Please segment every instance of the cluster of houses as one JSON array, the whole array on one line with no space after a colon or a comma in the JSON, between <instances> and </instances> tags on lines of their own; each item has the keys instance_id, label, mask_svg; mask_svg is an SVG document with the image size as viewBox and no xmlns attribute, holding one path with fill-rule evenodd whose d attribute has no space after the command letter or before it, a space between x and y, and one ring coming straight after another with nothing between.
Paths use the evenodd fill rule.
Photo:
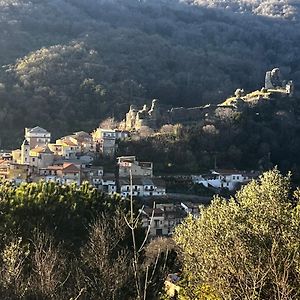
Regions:
<instances>
[{"instance_id":1,"label":"cluster of houses","mask_svg":"<svg viewBox=\"0 0 300 300\"><path fill-rule=\"evenodd\" d=\"M149 236L153 237L156 236L167 236L172 234L176 226L181 223L184 218L188 215L192 215L195 218L199 216L201 204L187 201L188 202L180 202L174 203L159 203L155 204L155 207L147 207L141 209L142 226L145 228L149 228ZM221 189L225 188L231 191L238 189L242 185L246 184L251 180L258 177L259 172L249 172L233 170L215 169L217 170L211 170L211 174L186 176L196 184L201 184L206 187L218 191Z\"/></svg>"},{"instance_id":2,"label":"cluster of houses","mask_svg":"<svg viewBox=\"0 0 300 300\"><path fill-rule=\"evenodd\" d=\"M74 183L79 185L84 181L88 181L93 185L109 194L118 192L125 197L131 195L143 197L148 196L164 195L166 191L165 185L163 181L153 176L153 162L138 162L135 156L129 156L119 157L117 161L118 168L118 172L114 173L105 173L102 166L93 166L93 161L99 154L110 157L114 157L117 139L126 139L128 136L128 131L102 129L98 128L91 134L81 131L62 137L51 143L51 133L38 126L33 128L26 128L24 140L20 148L12 151L1 154L0 165L0 178L13 181L17 184L23 182L52 181L64 184L69 184Z\"/></svg>"},{"instance_id":3,"label":"cluster of houses","mask_svg":"<svg viewBox=\"0 0 300 300\"><path fill-rule=\"evenodd\" d=\"M85 181L87 181L98 189L110 194L118 193L123 197L162 197L166 196L166 185L162 178L153 176L153 163L138 161L135 156L121 156L117 158L116 164L117 168L114 173L106 173L102 166L97 166L93 164L94 159L100 155L114 158L117 141L128 138L130 132L115 129L113 130L98 128L91 134L81 131L60 138L51 143L51 133L38 126L33 128L26 128L23 142L20 148L10 152L0 153L0 179L10 180L18 184L24 182L51 181L63 184L70 184L74 183L78 185ZM154 208L146 207L141 209L142 226L149 229L150 236L170 235L176 226L190 213L195 217L199 216L199 205L191 202L176 201L175 203L157 203ZM248 182L258 176L257 172L246 172L234 170L213 170L210 174L189 176L193 182L209 188L219 189L226 188L231 191Z\"/></svg>"},{"instance_id":4,"label":"cluster of houses","mask_svg":"<svg viewBox=\"0 0 300 300\"><path fill-rule=\"evenodd\" d=\"M187 215L191 215L195 218L199 216L200 209L201 205L196 203L190 202L181 202L177 203L159 203L152 207L144 207L140 209L142 223L142 227L147 228L149 227L149 237L160 236L168 236L172 234L176 226L182 222Z\"/></svg>"},{"instance_id":5,"label":"cluster of houses","mask_svg":"<svg viewBox=\"0 0 300 300\"><path fill-rule=\"evenodd\" d=\"M236 190L242 185L247 184L251 180L258 177L260 173L256 171L249 172L243 171L233 170L219 169L214 170L210 170L211 174L197 175L192 175L192 181L196 184L201 184L207 188L212 188L218 190L226 188L230 191Z\"/></svg>"}]
</instances>

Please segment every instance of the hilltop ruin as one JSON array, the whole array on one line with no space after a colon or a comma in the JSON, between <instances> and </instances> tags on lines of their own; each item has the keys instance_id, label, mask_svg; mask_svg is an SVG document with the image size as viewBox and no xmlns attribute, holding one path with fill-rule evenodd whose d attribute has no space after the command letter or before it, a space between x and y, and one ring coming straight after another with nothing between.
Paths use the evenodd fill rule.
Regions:
<instances>
[{"instance_id":1,"label":"hilltop ruin","mask_svg":"<svg viewBox=\"0 0 300 300\"><path fill-rule=\"evenodd\" d=\"M126 114L126 116L122 123L123 128L130 131L139 131L144 125L155 130L166 124L191 124L198 123L205 120L205 118L215 113L215 109L230 109L238 111L250 105L257 105L258 103L280 97L281 98L292 97L294 93L294 85L291 80L287 81L282 79L281 73L279 68L275 68L272 70L266 72L265 79L265 85L259 90L246 94L243 89L236 89L234 96L227 99L223 102L217 105L208 104L204 106L194 107L189 108L179 107L172 108L168 110L162 108L157 99L152 100L151 106L149 108L145 103L141 109L138 109L136 105L131 105L129 110Z\"/></svg>"}]
</instances>

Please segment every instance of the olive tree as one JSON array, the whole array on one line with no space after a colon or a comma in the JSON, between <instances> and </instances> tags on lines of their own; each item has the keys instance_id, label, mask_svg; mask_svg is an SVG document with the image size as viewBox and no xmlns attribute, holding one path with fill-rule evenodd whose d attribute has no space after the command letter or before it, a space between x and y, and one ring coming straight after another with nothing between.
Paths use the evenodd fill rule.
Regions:
<instances>
[{"instance_id":1,"label":"olive tree","mask_svg":"<svg viewBox=\"0 0 300 300\"><path fill-rule=\"evenodd\" d=\"M184 265L183 272L187 280L185 291L191 299L196 298L195 292L199 291L199 287L208 287L212 293L221 299L299 299L300 295L299 259L300 249L300 229L299 225L300 193L298 189L292 193L290 175L284 176L276 169L265 173L245 186L229 200L217 197L213 201L209 207L202 209L200 217L196 219L190 217L186 219L184 223L177 228L174 238L177 244L181 247Z\"/></svg>"}]
</instances>

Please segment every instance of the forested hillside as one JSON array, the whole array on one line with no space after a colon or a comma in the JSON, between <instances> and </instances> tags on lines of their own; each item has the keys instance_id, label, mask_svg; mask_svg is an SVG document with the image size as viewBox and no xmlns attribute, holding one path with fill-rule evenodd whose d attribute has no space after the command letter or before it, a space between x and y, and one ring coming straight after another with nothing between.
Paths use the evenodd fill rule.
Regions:
<instances>
[{"instance_id":1,"label":"forested hillside","mask_svg":"<svg viewBox=\"0 0 300 300\"><path fill-rule=\"evenodd\" d=\"M159 98L162 103L174 106L189 106L220 102L239 87L249 90L261 87L266 70L278 65L286 77L300 83L299 61L300 28L296 3L290 4L280 1L275 11L275 1L225 1L231 9L220 9L217 1L197 1L199 5L177 0L158 1L116 0L109 1L49 0L1 0L0 5L0 26L1 30L0 49L0 128L1 148L19 145L22 138L24 127L38 124L50 130L56 136L79 129L92 130L103 117L112 116L119 118L126 112L130 103L142 103L153 98ZM258 9L263 7L269 8L260 13Z\"/></svg>"},{"instance_id":2,"label":"forested hillside","mask_svg":"<svg viewBox=\"0 0 300 300\"><path fill-rule=\"evenodd\" d=\"M241 112L217 108L215 113L196 125L187 127L175 125L164 125L158 134L138 140L125 141L119 144L118 150L120 155L136 155L140 160L153 161L155 166L156 174L177 173L184 173L189 174L205 172L216 167L228 169L268 170L276 165L285 172L292 171L294 180L298 183L300 182L300 160L297 154L300 148L300 141L299 137L300 129L300 103L298 98L280 98L276 100L266 101L253 107L249 107Z\"/></svg>"},{"instance_id":3,"label":"forested hillside","mask_svg":"<svg viewBox=\"0 0 300 300\"><path fill-rule=\"evenodd\" d=\"M217 8L221 8L235 12L240 13L247 13L272 17L284 18L286 19L299 20L299 12L300 4L298 1L288 0L232 0L228 1L220 0L185 0L186 3L208 7Z\"/></svg>"}]
</instances>

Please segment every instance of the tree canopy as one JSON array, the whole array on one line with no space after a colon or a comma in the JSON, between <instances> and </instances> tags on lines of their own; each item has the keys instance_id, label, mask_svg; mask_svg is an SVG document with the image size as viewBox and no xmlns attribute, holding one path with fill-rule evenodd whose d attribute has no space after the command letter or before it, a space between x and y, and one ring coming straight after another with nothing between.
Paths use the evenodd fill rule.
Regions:
<instances>
[{"instance_id":1,"label":"tree canopy","mask_svg":"<svg viewBox=\"0 0 300 300\"><path fill-rule=\"evenodd\" d=\"M300 274L299 269L300 242L299 233L299 221L300 193L299 189L292 191L290 181L290 175L284 176L280 174L278 170L274 169L265 173L257 180L251 182L236 193L235 197L228 200L216 197L209 207L202 209L199 219L188 218L182 225L177 227L174 239L181 248L183 257L183 273L186 280L186 292L190 299L196 298L201 286L208 286L212 294L222 299L252 299L299 299Z\"/></svg>"}]
</instances>

